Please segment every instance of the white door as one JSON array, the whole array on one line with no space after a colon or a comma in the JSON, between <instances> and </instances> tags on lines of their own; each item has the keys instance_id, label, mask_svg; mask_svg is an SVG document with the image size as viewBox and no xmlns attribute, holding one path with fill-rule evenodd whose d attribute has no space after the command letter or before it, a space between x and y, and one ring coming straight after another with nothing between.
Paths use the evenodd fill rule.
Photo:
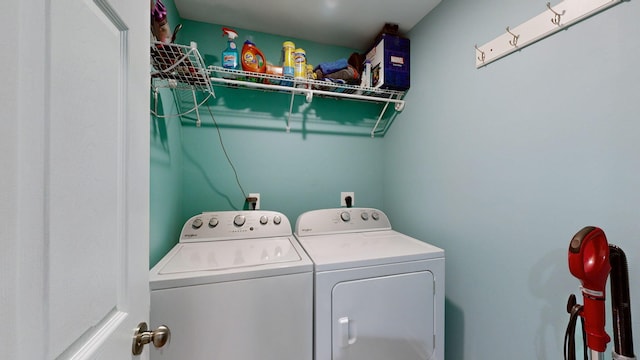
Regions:
<instances>
[{"instance_id":1,"label":"white door","mask_svg":"<svg viewBox=\"0 0 640 360\"><path fill-rule=\"evenodd\" d=\"M1 106L5 110L0 131L2 180L0 184L0 234L7 250L0 259L2 263L0 321L8 325L0 334L0 357L9 359L139 359L131 352L133 332L139 322L149 320L148 266L149 142L148 91L149 2L125 0L22 0L8 2L0 19L2 26L3 65L0 76L5 82Z\"/></svg>"},{"instance_id":2,"label":"white door","mask_svg":"<svg viewBox=\"0 0 640 360\"><path fill-rule=\"evenodd\" d=\"M409 273L342 282L334 287L332 293L332 360L423 360L432 359L435 347L434 341L435 331L434 275L428 270Z\"/></svg>"}]
</instances>

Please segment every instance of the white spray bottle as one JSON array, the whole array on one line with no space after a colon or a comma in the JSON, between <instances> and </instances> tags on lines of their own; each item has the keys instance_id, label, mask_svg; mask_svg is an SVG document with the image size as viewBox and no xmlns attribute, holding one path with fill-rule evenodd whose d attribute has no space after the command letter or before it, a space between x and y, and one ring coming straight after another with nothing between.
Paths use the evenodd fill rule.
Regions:
<instances>
[{"instance_id":1,"label":"white spray bottle","mask_svg":"<svg viewBox=\"0 0 640 360\"><path fill-rule=\"evenodd\" d=\"M223 36L228 36L228 44L226 49L222 53L222 67L229 69L239 69L239 53L235 44L234 39L238 36L237 32L229 28L223 27Z\"/></svg>"}]
</instances>

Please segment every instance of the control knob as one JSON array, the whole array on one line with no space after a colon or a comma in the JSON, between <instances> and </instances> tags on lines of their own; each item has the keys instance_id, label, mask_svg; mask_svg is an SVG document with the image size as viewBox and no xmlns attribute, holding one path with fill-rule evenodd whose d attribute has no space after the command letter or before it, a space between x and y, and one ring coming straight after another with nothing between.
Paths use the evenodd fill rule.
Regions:
<instances>
[{"instance_id":1,"label":"control knob","mask_svg":"<svg viewBox=\"0 0 640 360\"><path fill-rule=\"evenodd\" d=\"M237 215L236 217L235 215L234 222L233 220L235 226L239 227L243 226L245 224L246 218L244 215Z\"/></svg>"},{"instance_id":2,"label":"control knob","mask_svg":"<svg viewBox=\"0 0 640 360\"><path fill-rule=\"evenodd\" d=\"M263 215L263 216L260 217L260 224L265 225L268 223L268 217Z\"/></svg>"},{"instance_id":3,"label":"control knob","mask_svg":"<svg viewBox=\"0 0 640 360\"><path fill-rule=\"evenodd\" d=\"M193 221L192 226L195 229L199 229L203 224L203 223L202 219L198 218L197 218Z\"/></svg>"},{"instance_id":4,"label":"control knob","mask_svg":"<svg viewBox=\"0 0 640 360\"><path fill-rule=\"evenodd\" d=\"M348 212L344 211L345 212L342 212L340 216L341 216L341 219L345 222L351 221L350 220L350 214Z\"/></svg>"}]
</instances>

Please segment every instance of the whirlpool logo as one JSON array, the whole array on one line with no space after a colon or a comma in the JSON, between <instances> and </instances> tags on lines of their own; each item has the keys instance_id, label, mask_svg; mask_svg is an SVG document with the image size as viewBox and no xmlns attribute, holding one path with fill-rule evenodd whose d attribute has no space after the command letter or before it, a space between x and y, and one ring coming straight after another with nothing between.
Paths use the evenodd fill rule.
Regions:
<instances>
[{"instance_id":1,"label":"whirlpool logo","mask_svg":"<svg viewBox=\"0 0 640 360\"><path fill-rule=\"evenodd\" d=\"M304 233L306 232L310 232L314 230L311 228L302 228L304 229L300 229L300 232Z\"/></svg>"}]
</instances>

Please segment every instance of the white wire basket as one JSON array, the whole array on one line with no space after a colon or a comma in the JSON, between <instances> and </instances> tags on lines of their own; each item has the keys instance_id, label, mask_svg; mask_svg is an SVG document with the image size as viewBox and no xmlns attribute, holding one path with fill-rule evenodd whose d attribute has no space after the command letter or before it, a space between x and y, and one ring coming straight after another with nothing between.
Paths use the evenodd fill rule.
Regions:
<instances>
[{"instance_id":1,"label":"white wire basket","mask_svg":"<svg viewBox=\"0 0 640 360\"><path fill-rule=\"evenodd\" d=\"M171 43L164 43L155 41L151 43L150 49L151 59L151 79L153 88L166 88L188 90L202 91L207 93L214 94L210 78L203 60L197 48L197 44L192 42L190 46Z\"/></svg>"}]
</instances>

